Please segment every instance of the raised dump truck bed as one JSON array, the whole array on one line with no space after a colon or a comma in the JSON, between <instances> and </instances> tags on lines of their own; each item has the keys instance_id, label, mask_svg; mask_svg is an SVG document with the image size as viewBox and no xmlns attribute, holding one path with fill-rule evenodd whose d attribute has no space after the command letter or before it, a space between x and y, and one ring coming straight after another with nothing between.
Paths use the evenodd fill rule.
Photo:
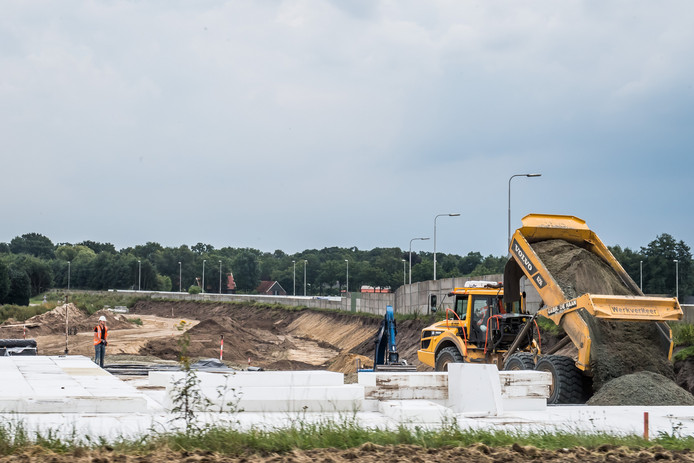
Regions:
<instances>
[{"instance_id":1,"label":"raised dump truck bed","mask_svg":"<svg viewBox=\"0 0 694 463\"><path fill-rule=\"evenodd\" d=\"M514 233L510 245L511 258L506 266L504 279L506 304L518 298L520 277L526 276L537 290L544 304L538 314L550 319L564 330L578 351L576 359L572 359L577 369L585 375L592 376L598 359L593 353L593 342L606 336L603 329L604 322L646 322L649 326L639 326L645 334L635 334L644 337L633 342L650 345L657 358L669 359L672 353L671 330L665 322L682 319L682 310L676 298L646 297L600 239L581 219L571 216L532 214L523 218L521 227ZM569 383L578 380L575 372L568 372L570 361L554 355L542 364L555 363L546 367L556 375L571 375ZM557 401L578 401L576 393L572 397ZM657 370L662 367L646 365L644 369ZM609 328L618 330L621 325L612 323ZM562 378L556 378L557 387L561 387ZM507 355L507 359L514 353L512 348ZM616 371L615 375L624 374L624 371Z\"/></svg>"}]
</instances>

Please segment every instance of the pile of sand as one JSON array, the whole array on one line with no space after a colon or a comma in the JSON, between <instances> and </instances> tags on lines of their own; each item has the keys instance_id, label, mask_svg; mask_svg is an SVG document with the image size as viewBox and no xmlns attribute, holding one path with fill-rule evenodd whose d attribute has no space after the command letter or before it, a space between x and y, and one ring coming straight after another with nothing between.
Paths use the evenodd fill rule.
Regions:
<instances>
[{"instance_id":1,"label":"pile of sand","mask_svg":"<svg viewBox=\"0 0 694 463\"><path fill-rule=\"evenodd\" d=\"M556 239L537 242L532 245L533 249L545 265L568 299L572 299L587 293L609 295L634 295L609 265L598 256L585 249L565 241Z\"/></svg>"},{"instance_id":2,"label":"pile of sand","mask_svg":"<svg viewBox=\"0 0 694 463\"><path fill-rule=\"evenodd\" d=\"M640 371L650 371L664 377L674 388L678 386L671 381L674 377L674 371L663 348L662 338L654 322L638 322L612 321L593 317L583 309L579 313L589 326L591 334L591 369L593 373L593 390L598 391L607 383L614 379ZM532 247L559 285L567 298L574 298L587 293L609 295L635 295L608 264L598 256L585 249L562 240L549 240L533 243ZM639 376L631 381L637 381L643 377Z\"/></svg>"},{"instance_id":3,"label":"pile of sand","mask_svg":"<svg viewBox=\"0 0 694 463\"><path fill-rule=\"evenodd\" d=\"M623 406L632 405L650 405L655 406L678 405L694 405L694 396L677 385L669 379L659 374L647 371L643 371L615 378L603 386L586 404L591 405L619 405Z\"/></svg>"},{"instance_id":4,"label":"pile of sand","mask_svg":"<svg viewBox=\"0 0 694 463\"><path fill-rule=\"evenodd\" d=\"M47 335L65 333L66 317L68 322L69 326L81 326L86 320L88 316L72 303L69 303L58 306L51 310L42 314L34 316L26 320L25 324L33 326L28 330L32 336Z\"/></svg>"}]
</instances>

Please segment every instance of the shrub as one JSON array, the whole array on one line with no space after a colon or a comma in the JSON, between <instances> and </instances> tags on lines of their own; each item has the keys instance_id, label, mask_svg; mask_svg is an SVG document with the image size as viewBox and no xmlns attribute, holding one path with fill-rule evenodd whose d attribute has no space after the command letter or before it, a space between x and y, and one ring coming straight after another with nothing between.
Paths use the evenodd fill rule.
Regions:
<instances>
[{"instance_id":1,"label":"shrub","mask_svg":"<svg viewBox=\"0 0 694 463\"><path fill-rule=\"evenodd\" d=\"M201 293L201 287L200 287L196 285L191 285L188 290L188 293L191 294L197 294Z\"/></svg>"},{"instance_id":2,"label":"shrub","mask_svg":"<svg viewBox=\"0 0 694 463\"><path fill-rule=\"evenodd\" d=\"M689 323L676 323L671 326L673 337L674 344L677 346L689 346L694 345L694 325Z\"/></svg>"}]
</instances>

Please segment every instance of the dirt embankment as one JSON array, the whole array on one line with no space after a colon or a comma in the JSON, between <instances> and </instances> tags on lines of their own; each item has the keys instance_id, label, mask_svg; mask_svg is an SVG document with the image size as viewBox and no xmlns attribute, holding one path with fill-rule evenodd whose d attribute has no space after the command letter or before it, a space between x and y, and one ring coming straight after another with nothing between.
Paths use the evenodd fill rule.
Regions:
<instances>
[{"instance_id":1,"label":"dirt embankment","mask_svg":"<svg viewBox=\"0 0 694 463\"><path fill-rule=\"evenodd\" d=\"M190 336L189 355L193 357L220 357L220 337L224 335L224 360L233 365L242 366L249 364L275 370L289 370L322 368L347 373L355 371L355 361L358 357L363 364L372 364L375 336L381 321L379 317L356 316L350 314L309 310L291 310L236 304L218 304L210 303L141 301L131 309L131 316L148 315L202 320L198 325L187 331ZM419 365L416 353L419 343L420 330L429 323L424 320L409 320L398 324L398 344L401 356L412 364ZM175 360L180 352L180 338L161 338L147 342L140 354Z\"/></svg>"},{"instance_id":2,"label":"dirt embankment","mask_svg":"<svg viewBox=\"0 0 694 463\"><path fill-rule=\"evenodd\" d=\"M481 443L463 447L426 448L413 445L390 445L386 446L367 443L355 448L341 449L334 448L303 450L296 449L282 454L246 454L235 456L219 454L207 451L177 452L162 450L142 455L128 455L108 450L90 451L82 450L65 454L48 453L34 448L15 455L0 457L0 463L19 461L29 463L50 461L57 463L89 463L94 462L145 463L165 461L170 462L255 462L259 463L306 462L362 462L371 463L394 462L440 462L447 463L460 461L481 462L579 462L583 463L604 462L620 462L643 463L661 460L672 461L693 462L694 458L690 450L676 451L664 450L660 445L645 449L623 447L607 444L591 449L580 447L556 450L543 450L530 446L515 444L505 447L490 447Z\"/></svg>"},{"instance_id":3,"label":"dirt embankment","mask_svg":"<svg viewBox=\"0 0 694 463\"><path fill-rule=\"evenodd\" d=\"M673 382L675 378L674 370L663 347L662 338L654 322L613 321L594 317L583 310L579 313L589 326L591 337L591 369L593 373L593 392L600 391L603 386L609 389L610 393L605 392L604 398L612 403L601 403L605 405L624 405L623 401L633 401L632 391L637 389L648 390L652 377L648 375L632 375L637 372L649 371L661 376L660 384L670 384L677 387ZM595 294L633 296L635 295L607 263L598 256L585 249L562 240L548 240L535 243L532 246L568 299L574 298L587 293ZM670 397L662 387L651 389L656 396L648 399L667 405ZM657 396L659 390L663 391L659 400ZM619 382L612 382L617 378L622 378Z\"/></svg>"}]
</instances>

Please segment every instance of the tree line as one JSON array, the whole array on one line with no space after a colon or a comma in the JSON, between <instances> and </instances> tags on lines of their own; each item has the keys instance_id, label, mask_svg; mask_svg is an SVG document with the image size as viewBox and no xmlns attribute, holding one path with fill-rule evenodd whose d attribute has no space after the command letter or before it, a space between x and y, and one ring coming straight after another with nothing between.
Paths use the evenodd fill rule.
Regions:
<instances>
[{"instance_id":1,"label":"tree line","mask_svg":"<svg viewBox=\"0 0 694 463\"><path fill-rule=\"evenodd\" d=\"M271 253L249 248L215 248L208 244L199 243L193 246L165 247L153 242L117 250L113 244L89 241L53 244L49 238L37 233L29 233L0 244L0 303L27 305L29 299L51 288L104 290L111 289L138 289L150 291L193 291L196 287L210 293L227 292L228 274L233 274L237 292L253 294L261 281L278 281L288 294L307 295L336 296L347 290L358 291L362 285L395 289L409 281L409 252L398 248L377 248L370 250L334 247L308 250L290 255L278 250ZM638 285L642 279L644 293L674 295L677 290L681 298L692 293L691 254L688 245L664 233L637 252L617 246L609 248ZM507 257L483 256L478 252L471 252L464 256L437 252L437 279L502 273ZM412 252L412 282L431 280L433 276L433 252Z\"/></svg>"}]
</instances>

